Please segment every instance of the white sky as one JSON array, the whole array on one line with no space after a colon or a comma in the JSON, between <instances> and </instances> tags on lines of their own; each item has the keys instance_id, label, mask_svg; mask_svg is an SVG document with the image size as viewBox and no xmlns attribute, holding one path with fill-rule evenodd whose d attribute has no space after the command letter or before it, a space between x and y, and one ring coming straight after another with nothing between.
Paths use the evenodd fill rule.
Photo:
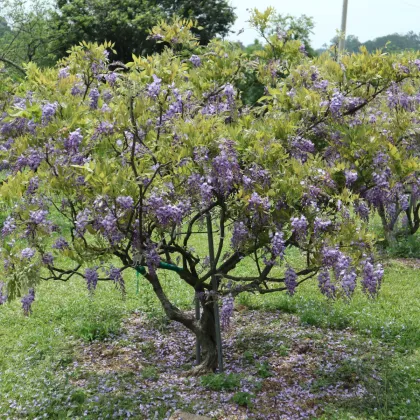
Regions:
<instances>
[{"instance_id":1,"label":"white sky","mask_svg":"<svg viewBox=\"0 0 420 420\"><path fill-rule=\"evenodd\" d=\"M270 6L274 6L279 13L297 16L304 14L314 17L315 25L314 33L312 37L313 47L318 48L327 43L336 35L336 31L341 25L342 0L229 0L236 9L237 20L233 28L236 32L228 38L238 39L246 45L252 43L256 36L256 32L249 28L248 20L249 14L246 9L257 8L261 11ZM362 42L395 32L406 33L411 30L420 33L420 0L349 0L347 27L347 34L357 35ZM242 27L246 30L239 36L235 35Z\"/></svg>"}]
</instances>

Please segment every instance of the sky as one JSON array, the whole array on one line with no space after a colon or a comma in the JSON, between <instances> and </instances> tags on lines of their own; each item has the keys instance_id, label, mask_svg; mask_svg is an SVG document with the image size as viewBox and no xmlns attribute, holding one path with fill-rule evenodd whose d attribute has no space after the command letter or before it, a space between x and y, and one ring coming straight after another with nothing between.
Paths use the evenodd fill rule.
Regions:
<instances>
[{"instance_id":1,"label":"sky","mask_svg":"<svg viewBox=\"0 0 420 420\"><path fill-rule=\"evenodd\" d=\"M236 9L237 20L233 28L235 32L229 38L239 40L246 45L252 43L257 36L255 31L249 28L247 21L249 16L247 9L257 8L261 11L270 6L274 6L279 13L297 16L305 14L314 18L315 26L314 33L312 37L312 44L315 49L330 41L336 34L341 25L342 0L229 0ZM406 33L411 30L420 33L420 0L348 0L347 34L357 35L362 42L392 33ZM237 37L236 33L243 28L244 32Z\"/></svg>"}]
</instances>

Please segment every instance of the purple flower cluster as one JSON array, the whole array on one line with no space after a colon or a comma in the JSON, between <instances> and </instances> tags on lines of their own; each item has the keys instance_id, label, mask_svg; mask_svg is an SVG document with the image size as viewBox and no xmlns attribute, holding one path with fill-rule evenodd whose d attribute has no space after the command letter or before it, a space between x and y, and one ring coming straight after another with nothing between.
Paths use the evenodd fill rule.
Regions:
<instances>
[{"instance_id":1,"label":"purple flower cluster","mask_svg":"<svg viewBox=\"0 0 420 420\"><path fill-rule=\"evenodd\" d=\"M402 210L405 211L409 209L410 204L410 200L408 195L406 194L402 194L399 198L399 203Z\"/></svg>"},{"instance_id":2,"label":"purple flower cluster","mask_svg":"<svg viewBox=\"0 0 420 420\"><path fill-rule=\"evenodd\" d=\"M370 211L368 206L364 201L360 200L359 200L354 203L354 209L356 213L362 220L367 221L369 220Z\"/></svg>"},{"instance_id":3,"label":"purple flower cluster","mask_svg":"<svg viewBox=\"0 0 420 420\"><path fill-rule=\"evenodd\" d=\"M229 295L224 298L223 298L222 302L221 313L221 323L223 330L225 330L229 329L234 312L234 298L230 293Z\"/></svg>"},{"instance_id":4,"label":"purple flower cluster","mask_svg":"<svg viewBox=\"0 0 420 420\"><path fill-rule=\"evenodd\" d=\"M335 91L331 99L330 104L329 106L332 114L337 117L337 116L341 115L341 111L344 103L345 98L343 94L339 91Z\"/></svg>"},{"instance_id":5,"label":"purple flower cluster","mask_svg":"<svg viewBox=\"0 0 420 420\"><path fill-rule=\"evenodd\" d=\"M234 108L235 102L234 98L235 94L235 90L231 84L226 84L223 89L223 93L216 94L213 92L207 95L203 95L206 97L206 104L201 110L202 115L213 115L226 112L231 112Z\"/></svg>"},{"instance_id":6,"label":"purple flower cluster","mask_svg":"<svg viewBox=\"0 0 420 420\"><path fill-rule=\"evenodd\" d=\"M46 103L46 104L42 106L42 121L44 125L50 122L53 118L56 112L58 107L58 103L54 102L56 103Z\"/></svg>"},{"instance_id":7,"label":"purple flower cluster","mask_svg":"<svg viewBox=\"0 0 420 420\"><path fill-rule=\"evenodd\" d=\"M21 252L21 257L28 260L32 259L36 252L35 249L27 247L28 248L24 248Z\"/></svg>"},{"instance_id":8,"label":"purple flower cluster","mask_svg":"<svg viewBox=\"0 0 420 420\"><path fill-rule=\"evenodd\" d=\"M5 284L4 282L0 282L0 305L2 305L7 302L7 294L3 292L4 286L5 288Z\"/></svg>"},{"instance_id":9,"label":"purple flower cluster","mask_svg":"<svg viewBox=\"0 0 420 420\"><path fill-rule=\"evenodd\" d=\"M278 258L282 259L284 257L285 249L285 243L284 236L283 232L279 231L278 231L276 232L275 232L271 239L271 252L274 258Z\"/></svg>"},{"instance_id":10,"label":"purple flower cluster","mask_svg":"<svg viewBox=\"0 0 420 420\"><path fill-rule=\"evenodd\" d=\"M413 96L409 95L402 90L399 85L395 83L387 90L387 103L389 108L392 109L399 107L406 111L414 111L418 107L419 101L419 96Z\"/></svg>"},{"instance_id":11,"label":"purple flower cluster","mask_svg":"<svg viewBox=\"0 0 420 420\"><path fill-rule=\"evenodd\" d=\"M90 108L93 109L97 109L98 107L98 101L100 97L100 93L98 89L96 88L92 88L89 93L90 103Z\"/></svg>"},{"instance_id":12,"label":"purple flower cluster","mask_svg":"<svg viewBox=\"0 0 420 420\"><path fill-rule=\"evenodd\" d=\"M295 217L291 219L291 226L298 240L299 239L303 239L306 237L308 226L308 222L305 216L301 215L300 217Z\"/></svg>"},{"instance_id":13,"label":"purple flower cluster","mask_svg":"<svg viewBox=\"0 0 420 420\"><path fill-rule=\"evenodd\" d=\"M27 151L29 152L27 160L27 165L31 170L36 171L43 159L43 156L39 150L32 148Z\"/></svg>"},{"instance_id":14,"label":"purple flower cluster","mask_svg":"<svg viewBox=\"0 0 420 420\"><path fill-rule=\"evenodd\" d=\"M111 72L105 75L105 79L110 86L114 86L118 78L118 74L115 72Z\"/></svg>"},{"instance_id":15,"label":"purple flower cluster","mask_svg":"<svg viewBox=\"0 0 420 420\"><path fill-rule=\"evenodd\" d=\"M168 101L174 99L170 104L168 109L166 113L165 113L163 117L163 121L167 121L173 118L177 115L178 115L182 114L184 109L184 105L181 94L180 94L178 89L172 88L173 97L168 97Z\"/></svg>"},{"instance_id":16,"label":"purple flower cluster","mask_svg":"<svg viewBox=\"0 0 420 420\"><path fill-rule=\"evenodd\" d=\"M67 241L62 237L61 237L57 239L57 240L52 246L53 249L62 250L69 248L69 245Z\"/></svg>"},{"instance_id":17,"label":"purple flower cluster","mask_svg":"<svg viewBox=\"0 0 420 420\"><path fill-rule=\"evenodd\" d=\"M325 267L330 267L328 268L334 267L339 259L340 257L341 259L342 254L337 248L333 248L325 247L322 251L322 255L323 259L322 262Z\"/></svg>"},{"instance_id":18,"label":"purple flower cluster","mask_svg":"<svg viewBox=\"0 0 420 420\"><path fill-rule=\"evenodd\" d=\"M132 209L134 206L134 201L132 197L130 196L120 196L116 198L116 202L122 209L127 210Z\"/></svg>"},{"instance_id":19,"label":"purple flower cluster","mask_svg":"<svg viewBox=\"0 0 420 420\"><path fill-rule=\"evenodd\" d=\"M85 233L86 227L89 223L91 215L91 211L87 208L77 214L75 224L76 232L81 236Z\"/></svg>"},{"instance_id":20,"label":"purple flower cluster","mask_svg":"<svg viewBox=\"0 0 420 420\"><path fill-rule=\"evenodd\" d=\"M149 97L153 98L157 98L158 94L159 95L161 88L161 81L163 81L154 74L152 75L153 79L153 82L147 85L147 93Z\"/></svg>"},{"instance_id":21,"label":"purple flower cluster","mask_svg":"<svg viewBox=\"0 0 420 420\"><path fill-rule=\"evenodd\" d=\"M358 175L357 172L348 170L345 170L344 175L345 173L346 185L347 186L349 186L353 184L358 179Z\"/></svg>"},{"instance_id":22,"label":"purple flower cluster","mask_svg":"<svg viewBox=\"0 0 420 420\"><path fill-rule=\"evenodd\" d=\"M240 250L248 239L249 239L249 231L245 225L242 221L235 221L232 234L231 241L232 248L236 250Z\"/></svg>"},{"instance_id":23,"label":"purple flower cluster","mask_svg":"<svg viewBox=\"0 0 420 420\"><path fill-rule=\"evenodd\" d=\"M110 270L109 271L109 277L120 290L124 295L126 292L125 284L124 280L122 276L121 270L115 267L111 266Z\"/></svg>"},{"instance_id":24,"label":"purple flower cluster","mask_svg":"<svg viewBox=\"0 0 420 420\"><path fill-rule=\"evenodd\" d=\"M3 225L1 233L3 237L10 235L16 228L16 223L14 218L10 216L8 216L4 222Z\"/></svg>"},{"instance_id":25,"label":"purple flower cluster","mask_svg":"<svg viewBox=\"0 0 420 420\"><path fill-rule=\"evenodd\" d=\"M287 289L289 295L293 296L295 292L297 285L297 275L293 268L289 266L286 271L285 274L285 285Z\"/></svg>"},{"instance_id":26,"label":"purple flower cluster","mask_svg":"<svg viewBox=\"0 0 420 420\"><path fill-rule=\"evenodd\" d=\"M211 175L212 185L217 192L226 197L241 180L241 171L239 166L237 153L234 147L234 142L230 140L224 140L219 146L220 154L213 159L212 164L212 170Z\"/></svg>"},{"instance_id":27,"label":"purple flower cluster","mask_svg":"<svg viewBox=\"0 0 420 420\"><path fill-rule=\"evenodd\" d=\"M234 100L235 91L233 85L229 83L225 85L223 92L227 99L228 104L232 104Z\"/></svg>"},{"instance_id":28,"label":"purple flower cluster","mask_svg":"<svg viewBox=\"0 0 420 420\"><path fill-rule=\"evenodd\" d=\"M30 288L27 295L26 295L21 299L22 307L25 316L29 316L32 312L32 305L35 299L35 292L34 288Z\"/></svg>"},{"instance_id":29,"label":"purple flower cluster","mask_svg":"<svg viewBox=\"0 0 420 420\"><path fill-rule=\"evenodd\" d=\"M189 60L193 65L195 67L199 67L201 65L201 61L200 57L196 55L192 55L190 59Z\"/></svg>"},{"instance_id":30,"label":"purple flower cluster","mask_svg":"<svg viewBox=\"0 0 420 420\"><path fill-rule=\"evenodd\" d=\"M115 245L119 243L124 237L124 236L120 231L117 224L117 219L112 213L108 212L108 213L99 218L94 224L94 227L101 231L103 234L109 241L111 245Z\"/></svg>"},{"instance_id":31,"label":"purple flower cluster","mask_svg":"<svg viewBox=\"0 0 420 420\"><path fill-rule=\"evenodd\" d=\"M160 258L156 244L150 241L149 240L146 244L145 254L146 262L148 268L151 275L155 275L160 262Z\"/></svg>"},{"instance_id":32,"label":"purple flower cluster","mask_svg":"<svg viewBox=\"0 0 420 420\"><path fill-rule=\"evenodd\" d=\"M325 91L328 87L329 85L329 81L327 80L318 80L320 81L316 81L313 85L314 89Z\"/></svg>"},{"instance_id":33,"label":"purple flower cluster","mask_svg":"<svg viewBox=\"0 0 420 420\"><path fill-rule=\"evenodd\" d=\"M81 144L83 139L83 135L81 134L81 130L82 129L78 128L74 131L70 133L68 137L64 142L64 147L69 151L75 153L77 153L79 149L80 144Z\"/></svg>"},{"instance_id":34,"label":"purple flower cluster","mask_svg":"<svg viewBox=\"0 0 420 420\"><path fill-rule=\"evenodd\" d=\"M76 96L78 96L82 94L83 92L83 84L81 82L77 82L73 87L72 85L71 91L71 95Z\"/></svg>"},{"instance_id":35,"label":"purple flower cluster","mask_svg":"<svg viewBox=\"0 0 420 420\"><path fill-rule=\"evenodd\" d=\"M200 191L200 195L204 206L209 205L213 198L213 187L209 184L206 182L202 182L199 187Z\"/></svg>"},{"instance_id":36,"label":"purple flower cluster","mask_svg":"<svg viewBox=\"0 0 420 420\"><path fill-rule=\"evenodd\" d=\"M330 274L328 270L325 269L319 273L318 278L318 282L320 291L326 296L331 299L335 297L336 292L336 288L334 284L331 281L331 279Z\"/></svg>"},{"instance_id":37,"label":"purple flower cluster","mask_svg":"<svg viewBox=\"0 0 420 420\"><path fill-rule=\"evenodd\" d=\"M314 221L314 232L316 235L323 232L327 231L332 225L332 221L328 219L323 219L319 217L316 217Z\"/></svg>"},{"instance_id":38,"label":"purple flower cluster","mask_svg":"<svg viewBox=\"0 0 420 420\"><path fill-rule=\"evenodd\" d=\"M341 285L344 292L347 297L351 297L356 287L356 283L357 275L353 268L349 268L351 269L344 270L340 273Z\"/></svg>"},{"instance_id":39,"label":"purple flower cluster","mask_svg":"<svg viewBox=\"0 0 420 420\"><path fill-rule=\"evenodd\" d=\"M257 211L268 211L270 207L270 202L268 198L269 197L261 197L257 192L253 192L250 197L248 201L248 207L250 210Z\"/></svg>"},{"instance_id":40,"label":"purple flower cluster","mask_svg":"<svg viewBox=\"0 0 420 420\"><path fill-rule=\"evenodd\" d=\"M164 196L158 195L156 191L153 191L150 195L147 201L147 207L149 214L153 215L158 221L159 225L167 227L167 226L178 225L182 223L183 217L187 215L191 209L191 205L189 200L175 204L170 203L168 199Z\"/></svg>"},{"instance_id":41,"label":"purple flower cluster","mask_svg":"<svg viewBox=\"0 0 420 420\"><path fill-rule=\"evenodd\" d=\"M54 261L54 258L52 254L50 253L45 253L44 255L43 253L41 260L43 264L48 265L53 265Z\"/></svg>"},{"instance_id":42,"label":"purple flower cluster","mask_svg":"<svg viewBox=\"0 0 420 420\"><path fill-rule=\"evenodd\" d=\"M70 76L69 68L67 65L66 67L59 69L58 74L58 78L60 79L64 79Z\"/></svg>"},{"instance_id":43,"label":"purple flower cluster","mask_svg":"<svg viewBox=\"0 0 420 420\"><path fill-rule=\"evenodd\" d=\"M155 214L159 224L162 226L181 225L183 217L183 213L182 209L178 206L170 204L165 204L164 206L160 207L155 210Z\"/></svg>"},{"instance_id":44,"label":"purple flower cluster","mask_svg":"<svg viewBox=\"0 0 420 420\"><path fill-rule=\"evenodd\" d=\"M32 177L29 181L28 186L26 192L27 195L33 195L38 190L39 184L39 178L37 177Z\"/></svg>"},{"instance_id":45,"label":"purple flower cluster","mask_svg":"<svg viewBox=\"0 0 420 420\"><path fill-rule=\"evenodd\" d=\"M349 297L352 295L356 287L357 274L354 267L351 266L351 259L339 250L336 248L324 248L322 253L323 255L323 265L326 269L319 275L319 286L322 292L329 297L335 296L336 288L331 282L330 276L328 271L329 267L333 269L335 277L340 283L345 295Z\"/></svg>"},{"instance_id":46,"label":"purple flower cluster","mask_svg":"<svg viewBox=\"0 0 420 420\"><path fill-rule=\"evenodd\" d=\"M98 273L96 268L86 268L84 276L85 276L86 284L87 284L87 288L90 294L93 294L97 286L98 278Z\"/></svg>"},{"instance_id":47,"label":"purple flower cluster","mask_svg":"<svg viewBox=\"0 0 420 420\"><path fill-rule=\"evenodd\" d=\"M309 154L313 154L315 151L315 147L312 141L303 138L299 136L291 139L291 155L302 162L306 162Z\"/></svg>"},{"instance_id":48,"label":"purple flower cluster","mask_svg":"<svg viewBox=\"0 0 420 420\"><path fill-rule=\"evenodd\" d=\"M48 215L48 211L46 210L38 210L34 211L30 211L29 216L29 221L34 224L37 225L44 224L46 221L46 216Z\"/></svg>"},{"instance_id":49,"label":"purple flower cluster","mask_svg":"<svg viewBox=\"0 0 420 420\"><path fill-rule=\"evenodd\" d=\"M362 287L365 293L366 293L372 297L375 297L379 291L382 282L384 271L382 265L378 263L374 266L372 258L369 257L362 261L363 272L362 283Z\"/></svg>"},{"instance_id":50,"label":"purple flower cluster","mask_svg":"<svg viewBox=\"0 0 420 420\"><path fill-rule=\"evenodd\" d=\"M110 135L114 133L114 126L112 123L105 121L101 121L98 126L97 126L93 135L92 134L92 139L95 139L102 135Z\"/></svg>"}]
</instances>

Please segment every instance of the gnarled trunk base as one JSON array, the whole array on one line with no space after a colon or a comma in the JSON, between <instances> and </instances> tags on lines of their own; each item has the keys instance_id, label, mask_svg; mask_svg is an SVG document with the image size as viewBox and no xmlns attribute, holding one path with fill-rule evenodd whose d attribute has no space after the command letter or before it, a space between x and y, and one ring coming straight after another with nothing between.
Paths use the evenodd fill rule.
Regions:
<instances>
[{"instance_id":1,"label":"gnarled trunk base","mask_svg":"<svg viewBox=\"0 0 420 420\"><path fill-rule=\"evenodd\" d=\"M201 347L201 360L199 364L191 369L189 373L191 375L197 376L214 372L218 366L218 357L214 314L213 301L211 300L202 303L203 311L200 320L198 323L198 328L195 333Z\"/></svg>"},{"instance_id":2,"label":"gnarled trunk base","mask_svg":"<svg viewBox=\"0 0 420 420\"><path fill-rule=\"evenodd\" d=\"M202 352L201 357L201 363L191 369L190 374L196 376L214 372L218 366L218 357L216 341L216 334L214 310L214 298L210 297L201 301L202 313L199 321L190 315L183 312L171 303L163 290L156 274L146 273L145 277L151 284L156 295L160 301L167 316L170 320L176 321L181 323L192 332L195 334L200 344Z\"/></svg>"}]
</instances>

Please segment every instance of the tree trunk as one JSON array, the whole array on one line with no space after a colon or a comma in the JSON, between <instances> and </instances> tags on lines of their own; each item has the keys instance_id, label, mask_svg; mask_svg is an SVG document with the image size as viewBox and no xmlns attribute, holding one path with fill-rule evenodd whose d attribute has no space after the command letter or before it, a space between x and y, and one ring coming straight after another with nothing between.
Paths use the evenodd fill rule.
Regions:
<instances>
[{"instance_id":1,"label":"tree trunk","mask_svg":"<svg viewBox=\"0 0 420 420\"><path fill-rule=\"evenodd\" d=\"M388 222L386 215L385 207L381 204L378 209L378 213L381 219L382 225L383 226L386 245L390 246L396 242L396 237L394 229L394 225L393 221Z\"/></svg>"},{"instance_id":2,"label":"tree trunk","mask_svg":"<svg viewBox=\"0 0 420 420\"><path fill-rule=\"evenodd\" d=\"M394 245L397 242L396 233L392 228L386 227L384 230L384 234L387 245L390 246Z\"/></svg>"},{"instance_id":3,"label":"tree trunk","mask_svg":"<svg viewBox=\"0 0 420 420\"><path fill-rule=\"evenodd\" d=\"M211 298L202 302L202 312L198 327L195 333L201 347L201 362L191 370L191 375L200 375L212 372L214 372L218 366L218 357L216 340L215 321L214 314L213 299Z\"/></svg>"},{"instance_id":4,"label":"tree trunk","mask_svg":"<svg viewBox=\"0 0 420 420\"><path fill-rule=\"evenodd\" d=\"M201 301L202 311L201 317L199 321L193 316L182 311L170 302L162 288L159 280L156 274L146 273L145 277L151 284L156 295L160 301L165 312L168 318L181 323L192 332L195 334L201 346L202 352L202 356L201 363L193 368L190 373L192 375L201 375L215 371L218 365L218 358L216 340L214 309L214 297L205 298Z\"/></svg>"}]
</instances>

